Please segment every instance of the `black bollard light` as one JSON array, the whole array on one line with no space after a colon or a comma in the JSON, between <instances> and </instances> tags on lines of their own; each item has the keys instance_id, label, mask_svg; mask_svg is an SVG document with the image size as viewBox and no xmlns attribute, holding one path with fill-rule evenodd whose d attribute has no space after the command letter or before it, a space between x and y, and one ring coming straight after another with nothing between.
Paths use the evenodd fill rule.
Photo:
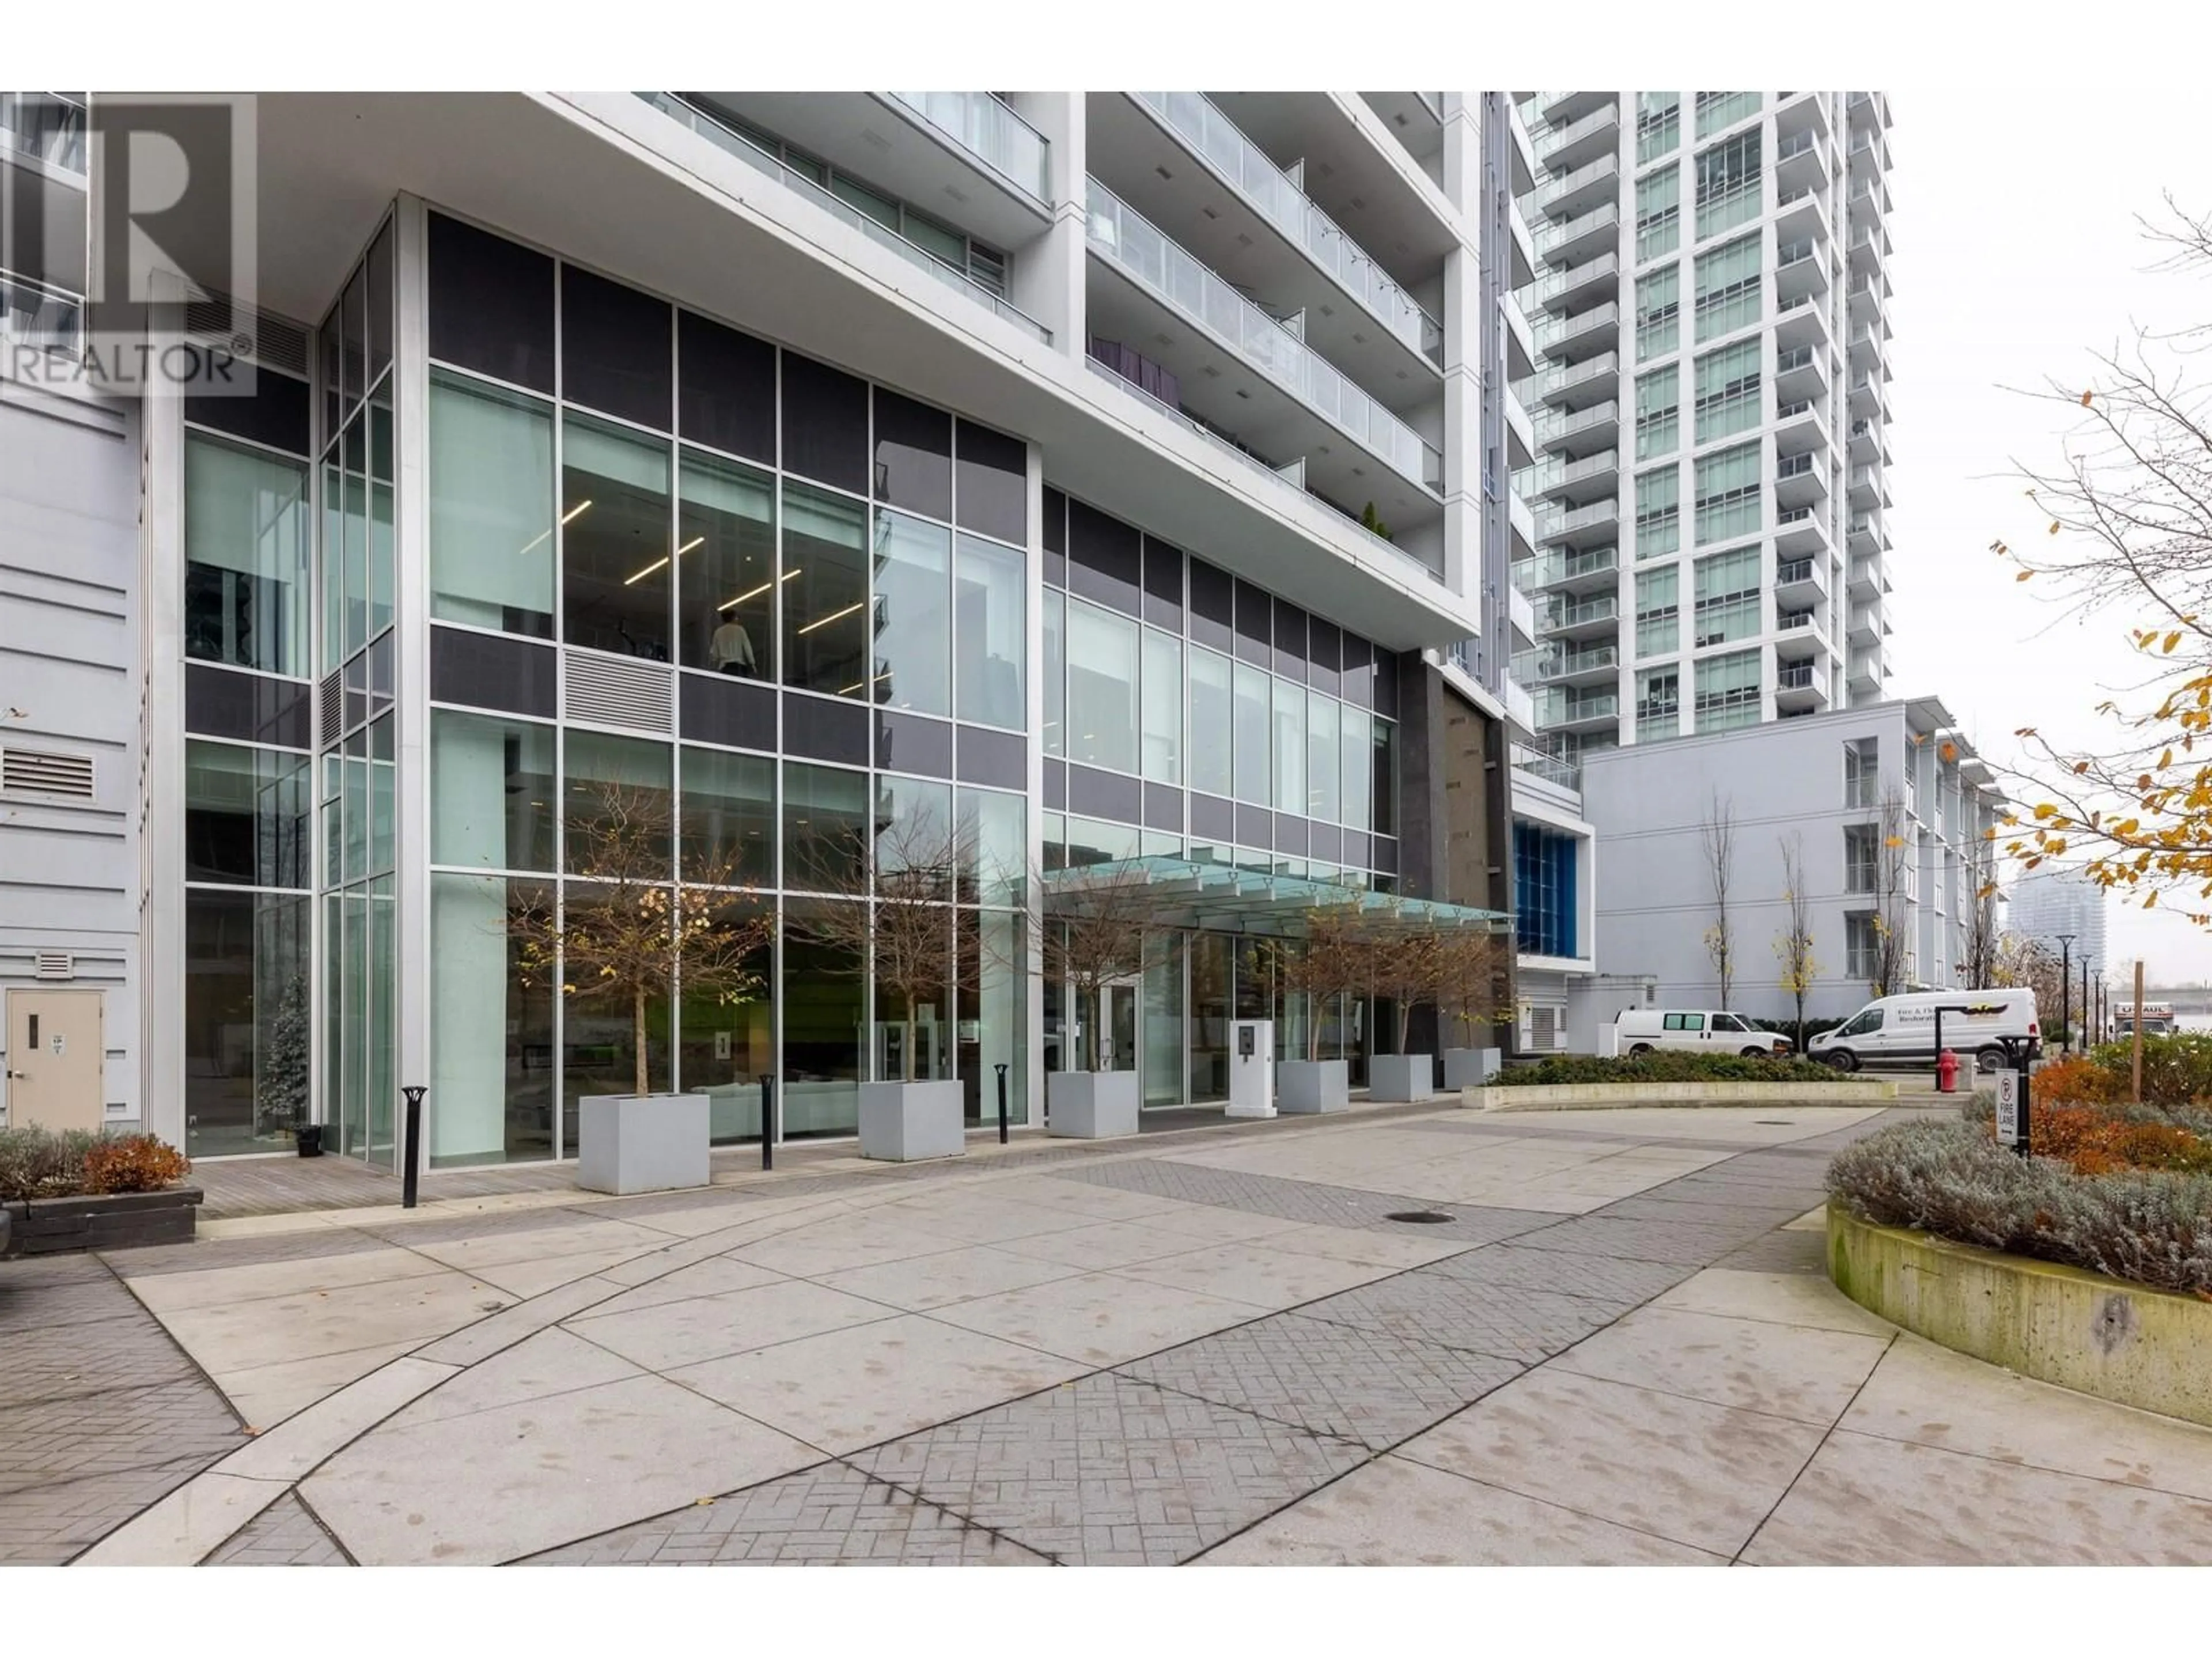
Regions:
<instances>
[{"instance_id":1,"label":"black bollard light","mask_svg":"<svg viewBox=\"0 0 2212 1659\"><path fill-rule=\"evenodd\" d=\"M1008 1062L999 1062L994 1064L997 1075L997 1099L999 1139L1001 1145L1008 1144L1009 1139L1009 1115L1007 1089Z\"/></svg>"},{"instance_id":2,"label":"black bollard light","mask_svg":"<svg viewBox=\"0 0 2212 1659\"><path fill-rule=\"evenodd\" d=\"M421 1159L420 1139L422 1100L427 1091L426 1085L406 1085L402 1087L404 1098L404 1164L403 1172L403 1208L416 1208Z\"/></svg>"},{"instance_id":3,"label":"black bollard light","mask_svg":"<svg viewBox=\"0 0 2212 1659\"><path fill-rule=\"evenodd\" d=\"M775 1078L773 1074L761 1074L762 1103L761 1131L762 1169L770 1172L774 1167L774 1146L775 1136Z\"/></svg>"}]
</instances>

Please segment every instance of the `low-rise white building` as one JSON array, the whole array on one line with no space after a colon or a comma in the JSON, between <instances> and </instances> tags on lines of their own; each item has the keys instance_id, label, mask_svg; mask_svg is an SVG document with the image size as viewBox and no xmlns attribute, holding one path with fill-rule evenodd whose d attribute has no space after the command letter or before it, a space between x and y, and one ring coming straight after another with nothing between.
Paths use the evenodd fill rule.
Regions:
<instances>
[{"instance_id":1,"label":"low-rise white building","mask_svg":"<svg viewBox=\"0 0 2212 1659\"><path fill-rule=\"evenodd\" d=\"M1721 989L1707 935L1717 919L1705 825L1725 815L1732 823L1728 905L1734 962L1729 1005L1751 1015L1788 1019L1796 1012L1777 944L1790 933L1784 848L1800 854L1814 958L1804 1006L1808 1019L1843 1018L1865 1001L1886 976L1892 988L1956 984L1964 976L1983 861L2003 799L1990 773L1937 699L1920 698L1784 720L1751 728L1583 755L1582 809L1602 844L1595 878L1596 968L1606 975L1648 975L1658 1004L1711 1006Z\"/></svg>"}]
</instances>

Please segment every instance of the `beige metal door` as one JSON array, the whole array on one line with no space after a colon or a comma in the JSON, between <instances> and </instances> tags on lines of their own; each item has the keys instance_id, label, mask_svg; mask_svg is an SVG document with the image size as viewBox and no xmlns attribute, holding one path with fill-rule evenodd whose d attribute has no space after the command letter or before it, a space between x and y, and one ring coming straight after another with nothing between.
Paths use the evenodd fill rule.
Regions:
<instances>
[{"instance_id":1,"label":"beige metal door","mask_svg":"<svg viewBox=\"0 0 2212 1659\"><path fill-rule=\"evenodd\" d=\"M104 994L97 990L53 991L11 988L7 992L7 1096L10 1123L17 1127L35 1125L55 1130L99 1130L104 1122Z\"/></svg>"}]
</instances>

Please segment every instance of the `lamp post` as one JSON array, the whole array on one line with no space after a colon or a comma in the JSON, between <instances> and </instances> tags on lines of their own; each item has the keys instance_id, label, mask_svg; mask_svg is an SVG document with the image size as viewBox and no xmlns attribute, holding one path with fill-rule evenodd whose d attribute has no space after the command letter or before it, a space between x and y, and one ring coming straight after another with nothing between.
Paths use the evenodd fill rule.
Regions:
<instances>
[{"instance_id":1,"label":"lamp post","mask_svg":"<svg viewBox=\"0 0 2212 1659\"><path fill-rule=\"evenodd\" d=\"M2062 1006L2061 1012L2062 1046L2064 1052L2070 1054L2072 1050L2070 993L2071 982L2070 959L2070 945L2075 935L2070 933L2055 935L2062 945L2062 974L2061 978Z\"/></svg>"},{"instance_id":2,"label":"lamp post","mask_svg":"<svg viewBox=\"0 0 2212 1659\"><path fill-rule=\"evenodd\" d=\"M2081 995L2085 1029L2083 1046L2084 1051L2096 1041L2098 1030L2093 1012L2090 986L2091 959L2085 956L2081 974Z\"/></svg>"}]
</instances>

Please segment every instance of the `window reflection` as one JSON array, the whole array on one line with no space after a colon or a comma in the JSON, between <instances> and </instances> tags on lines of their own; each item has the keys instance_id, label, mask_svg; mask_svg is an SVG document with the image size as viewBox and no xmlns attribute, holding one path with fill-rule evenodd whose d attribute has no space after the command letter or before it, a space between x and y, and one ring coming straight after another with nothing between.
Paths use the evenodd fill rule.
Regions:
<instances>
[{"instance_id":1,"label":"window reflection","mask_svg":"<svg viewBox=\"0 0 2212 1659\"><path fill-rule=\"evenodd\" d=\"M783 550L781 576L785 684L836 695L860 697L872 675L869 662L868 574L865 541L865 507L848 498L787 481L783 486Z\"/></svg>"},{"instance_id":2,"label":"window reflection","mask_svg":"<svg viewBox=\"0 0 2212 1659\"><path fill-rule=\"evenodd\" d=\"M681 464L676 570L680 608L678 625L684 665L743 678L773 679L775 658L775 487L771 476L742 465L686 450Z\"/></svg>"},{"instance_id":3,"label":"window reflection","mask_svg":"<svg viewBox=\"0 0 2212 1659\"><path fill-rule=\"evenodd\" d=\"M562 549L564 639L574 645L664 661L669 659L672 550L669 540L669 457L667 446L571 414L563 420L561 540Z\"/></svg>"}]
</instances>

